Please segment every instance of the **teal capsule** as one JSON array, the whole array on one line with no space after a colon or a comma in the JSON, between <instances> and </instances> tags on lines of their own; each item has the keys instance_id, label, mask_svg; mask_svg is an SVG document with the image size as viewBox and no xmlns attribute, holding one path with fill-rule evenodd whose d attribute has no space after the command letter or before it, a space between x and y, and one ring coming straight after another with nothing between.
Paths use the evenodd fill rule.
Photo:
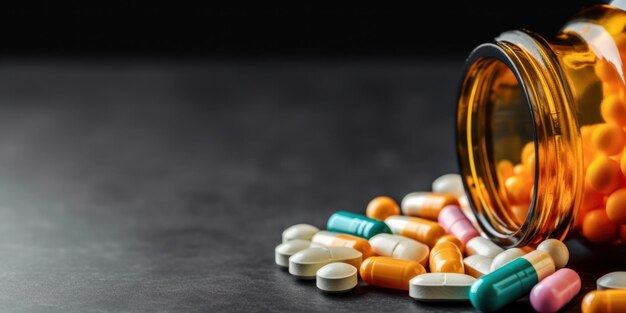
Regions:
<instances>
[{"instance_id":1,"label":"teal capsule","mask_svg":"<svg viewBox=\"0 0 626 313\"><path fill-rule=\"evenodd\" d=\"M330 216L327 225L327 230L333 232L347 233L348 234L369 239L374 236L381 233L386 233L391 234L391 230L384 222L369 218L365 215L357 214L345 211L339 211Z\"/></svg>"},{"instance_id":2,"label":"teal capsule","mask_svg":"<svg viewBox=\"0 0 626 313\"><path fill-rule=\"evenodd\" d=\"M494 271L477 279L477 281L471 286L469 297L472 304L475 308L481 311L488 312L496 311L524 296L529 294L532 288L540 281L551 274L555 272L555 266L553 260L547 253L536 250L514 260Z\"/></svg>"}]
</instances>

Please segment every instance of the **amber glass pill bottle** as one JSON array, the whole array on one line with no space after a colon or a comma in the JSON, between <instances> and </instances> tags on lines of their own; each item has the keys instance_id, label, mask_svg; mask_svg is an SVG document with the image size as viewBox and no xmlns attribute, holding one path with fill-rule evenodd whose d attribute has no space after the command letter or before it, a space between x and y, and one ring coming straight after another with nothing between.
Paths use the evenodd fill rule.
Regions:
<instances>
[{"instance_id":1,"label":"amber glass pill bottle","mask_svg":"<svg viewBox=\"0 0 626 313\"><path fill-rule=\"evenodd\" d=\"M575 227L592 242L618 242L626 214L621 215L620 204L626 209L626 192L612 195L626 188L626 156L623 152L626 141L626 0L585 8L567 22L557 34L551 36L520 30L504 32L492 42L479 45L467 58L459 94L456 124L457 146L461 173L471 206L482 229L490 239L505 247L533 245L547 238L563 238Z\"/></svg>"}]
</instances>

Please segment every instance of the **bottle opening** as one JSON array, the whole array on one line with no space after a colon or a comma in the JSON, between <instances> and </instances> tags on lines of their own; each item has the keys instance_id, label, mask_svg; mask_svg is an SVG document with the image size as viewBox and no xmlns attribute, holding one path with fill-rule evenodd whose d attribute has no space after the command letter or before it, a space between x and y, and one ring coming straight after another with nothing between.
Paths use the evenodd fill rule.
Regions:
<instances>
[{"instance_id":1,"label":"bottle opening","mask_svg":"<svg viewBox=\"0 0 626 313\"><path fill-rule=\"evenodd\" d=\"M471 207L479 225L487 237L505 248L535 244L546 238L563 238L575 216L575 210L582 186L582 170L580 137L571 104L572 96L558 68L558 60L543 39L535 35L519 31L505 32L492 43L484 44L476 48L468 57L458 99L456 128L457 132L457 148L460 170Z\"/></svg>"},{"instance_id":2,"label":"bottle opening","mask_svg":"<svg viewBox=\"0 0 626 313\"><path fill-rule=\"evenodd\" d=\"M468 60L467 74L463 83L459 100L457 127L458 133L459 155L463 176L469 193L468 197L481 228L493 239L504 245L517 245L526 232L528 216L532 214L535 189L536 133L531 106L528 99L524 84L520 83L519 76L514 72L514 68L504 55L497 55L497 50L487 47L478 54L474 53L475 61Z\"/></svg>"}]
</instances>

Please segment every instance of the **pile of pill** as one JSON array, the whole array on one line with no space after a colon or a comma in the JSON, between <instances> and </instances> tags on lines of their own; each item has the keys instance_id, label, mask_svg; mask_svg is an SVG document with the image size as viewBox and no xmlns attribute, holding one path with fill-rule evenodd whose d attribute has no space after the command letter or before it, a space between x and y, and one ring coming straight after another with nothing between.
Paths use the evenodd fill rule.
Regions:
<instances>
[{"instance_id":1,"label":"pile of pill","mask_svg":"<svg viewBox=\"0 0 626 313\"><path fill-rule=\"evenodd\" d=\"M399 205L390 197L377 197L368 204L365 215L342 211L336 212L329 217L325 231L306 223L289 227L282 233L282 243L275 248L275 262L297 278L316 280L316 285L321 291L336 293L349 291L358 285L358 278L370 285L408 291L409 296L419 301L440 302L469 300L474 307L485 312L496 311L524 296L529 296L532 307L539 312L556 312L580 292L582 282L576 272L565 267L569 259L569 251L562 242L554 239L545 240L534 249L528 247L505 250L480 235L461 207L466 205L461 178L455 174L447 174L433 182L433 192L417 192L408 194ZM617 312L626 309L626 272L615 272L598 280L598 290L587 294L582 305L583 312Z\"/></svg>"},{"instance_id":2,"label":"pile of pill","mask_svg":"<svg viewBox=\"0 0 626 313\"><path fill-rule=\"evenodd\" d=\"M587 240L593 243L605 243L616 241L626 244L626 155L624 151L626 147L626 90L620 74L612 64L606 60L599 60L595 66L595 72L602 85L603 96L599 111L604 122L582 126L580 130L582 140L585 180L582 203L576 217L575 226ZM508 202L511 215L520 223L526 218L532 195L535 171L535 142L528 142L522 150L519 163L514 165L510 160L500 160L496 165L498 179L504 182L503 198ZM542 168L548 168L552 165L546 164Z\"/></svg>"}]
</instances>

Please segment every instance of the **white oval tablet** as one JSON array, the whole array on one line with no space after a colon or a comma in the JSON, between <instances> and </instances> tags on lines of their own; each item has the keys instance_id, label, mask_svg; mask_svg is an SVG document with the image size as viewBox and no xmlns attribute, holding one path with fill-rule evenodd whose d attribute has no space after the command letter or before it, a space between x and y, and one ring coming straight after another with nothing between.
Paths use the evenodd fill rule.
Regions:
<instances>
[{"instance_id":1,"label":"white oval tablet","mask_svg":"<svg viewBox=\"0 0 626 313\"><path fill-rule=\"evenodd\" d=\"M554 262L556 270L563 268L568 263L569 257L569 251L566 245L562 242L558 240L554 239L547 239L542 242L538 245L536 250L542 251L548 253L552 258Z\"/></svg>"},{"instance_id":2,"label":"white oval tablet","mask_svg":"<svg viewBox=\"0 0 626 313\"><path fill-rule=\"evenodd\" d=\"M500 253L495 257L494 258L489 271L493 271L499 268L513 260L526 254L527 253L523 250L519 248L512 248L504 251Z\"/></svg>"},{"instance_id":3,"label":"white oval tablet","mask_svg":"<svg viewBox=\"0 0 626 313\"><path fill-rule=\"evenodd\" d=\"M291 240L298 239L307 240L311 241L312 237L320 230L316 227L308 224L298 224L287 228L283 231L282 235L282 239L283 243Z\"/></svg>"},{"instance_id":4,"label":"white oval tablet","mask_svg":"<svg viewBox=\"0 0 626 313\"><path fill-rule=\"evenodd\" d=\"M469 299L469 292L472 285L476 280L474 277L468 275L456 273L428 273L419 275L410 280L409 296L420 301L465 301Z\"/></svg>"},{"instance_id":5,"label":"white oval tablet","mask_svg":"<svg viewBox=\"0 0 626 313\"><path fill-rule=\"evenodd\" d=\"M333 262L345 262L359 268L362 260L362 253L350 247L319 247L315 248L310 248L302 250L293 255L289 259L289 273L303 279L315 279L317 271L326 264Z\"/></svg>"},{"instance_id":6,"label":"white oval tablet","mask_svg":"<svg viewBox=\"0 0 626 313\"><path fill-rule=\"evenodd\" d=\"M453 194L458 197L466 195L461 177L459 174L446 174L439 177L433 181L432 186L432 191L438 193L446 193Z\"/></svg>"},{"instance_id":7,"label":"white oval tablet","mask_svg":"<svg viewBox=\"0 0 626 313\"><path fill-rule=\"evenodd\" d=\"M626 289L626 272L622 271L618 271L616 272L612 272L605 275L601 277L597 280L597 290L616 289Z\"/></svg>"},{"instance_id":8,"label":"white oval tablet","mask_svg":"<svg viewBox=\"0 0 626 313\"><path fill-rule=\"evenodd\" d=\"M316 274L316 286L323 291L332 292L345 292L351 290L358 284L357 275L357 268L352 265L346 263L342 263L330 263L320 268Z\"/></svg>"},{"instance_id":9,"label":"white oval tablet","mask_svg":"<svg viewBox=\"0 0 626 313\"><path fill-rule=\"evenodd\" d=\"M425 265L429 255L430 250L428 246L415 240L402 236L398 235L384 234L385 233L376 235L368 241L377 255L401 259L406 259L419 262L420 264Z\"/></svg>"},{"instance_id":10,"label":"white oval tablet","mask_svg":"<svg viewBox=\"0 0 626 313\"><path fill-rule=\"evenodd\" d=\"M482 255L474 255L465 257L464 262L465 273L473 277L478 278L482 276L491 272L490 270L493 259Z\"/></svg>"},{"instance_id":11,"label":"white oval tablet","mask_svg":"<svg viewBox=\"0 0 626 313\"><path fill-rule=\"evenodd\" d=\"M289 258L294 254L302 250L313 247L322 247L324 246L307 240L295 239L278 245L275 249L275 260L276 264L282 267L289 267Z\"/></svg>"},{"instance_id":12,"label":"white oval tablet","mask_svg":"<svg viewBox=\"0 0 626 313\"><path fill-rule=\"evenodd\" d=\"M503 249L488 239L481 237L476 237L469 240L466 245L466 251L468 255L476 255L476 254L488 257L493 258L504 251Z\"/></svg>"}]
</instances>

